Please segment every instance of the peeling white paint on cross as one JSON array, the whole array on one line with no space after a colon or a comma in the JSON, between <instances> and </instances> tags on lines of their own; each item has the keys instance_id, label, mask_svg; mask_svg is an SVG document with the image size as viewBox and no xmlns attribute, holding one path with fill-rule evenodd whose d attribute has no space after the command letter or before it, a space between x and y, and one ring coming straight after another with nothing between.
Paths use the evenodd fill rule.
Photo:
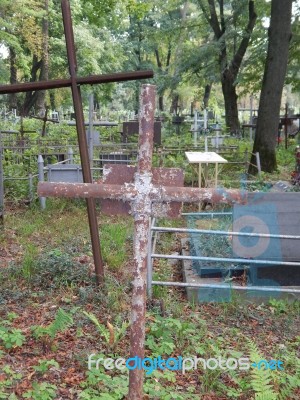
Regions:
<instances>
[{"instance_id":1,"label":"peeling white paint on cross","mask_svg":"<svg viewBox=\"0 0 300 400\"><path fill-rule=\"evenodd\" d=\"M139 149L137 168L125 166L110 165L106 171L103 183L73 183L55 183L41 182L38 186L38 195L47 197L94 198L109 199L104 201L104 211L114 214L128 212L129 208L123 202L129 202L131 206L131 213L134 218L134 274L132 300L130 351L130 357L144 358L145 328L146 298L146 272L148 243L150 226L150 219L153 214L161 216L166 215L174 216L179 214L181 202L198 202L204 200L208 200L214 203L232 203L245 201L245 195L238 190L204 189L183 187L183 172L178 169L152 168L153 136L154 130L155 94L155 85L142 85L140 98ZM143 384L144 370L135 369L129 371L129 392L128 399L133 400L141 400L143 396ZM115 204L115 199L122 202Z\"/></svg>"}]
</instances>

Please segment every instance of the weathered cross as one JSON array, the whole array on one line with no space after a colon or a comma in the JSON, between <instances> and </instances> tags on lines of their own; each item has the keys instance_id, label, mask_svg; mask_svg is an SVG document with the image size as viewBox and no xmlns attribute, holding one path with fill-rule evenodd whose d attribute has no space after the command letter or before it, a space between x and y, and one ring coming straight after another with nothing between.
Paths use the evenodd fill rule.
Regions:
<instances>
[{"instance_id":1,"label":"weathered cross","mask_svg":"<svg viewBox=\"0 0 300 400\"><path fill-rule=\"evenodd\" d=\"M153 78L153 71L139 71L119 73L104 75L96 75L85 77L77 77L77 65L71 14L69 0L61 0L62 12L68 59L70 78L36 82L31 82L8 85L0 85L0 94L6 94L60 88L67 87L71 87L74 107L78 140L84 182L92 182L92 178L89 161L88 152L87 141L85 133L84 118L81 98L80 85L105 83L140 79ZM97 282L99 283L103 280L104 276L103 262L101 254L98 227L96 213L95 202L93 198L87 198L87 208L91 238L95 268Z\"/></svg>"},{"instance_id":2,"label":"weathered cross","mask_svg":"<svg viewBox=\"0 0 300 400\"><path fill-rule=\"evenodd\" d=\"M32 116L32 118L36 119L41 120L43 121L43 125L41 133L41 136L44 137L46 133L46 123L49 122L55 123L59 123L60 122L56 119L48 118L49 107L47 106L45 110L44 116L43 117L37 116Z\"/></svg>"},{"instance_id":3,"label":"weathered cross","mask_svg":"<svg viewBox=\"0 0 300 400\"><path fill-rule=\"evenodd\" d=\"M40 182L38 188L39 195L44 196L79 198L92 198L111 199L103 206L113 214L117 211L122 213L124 207L110 203L116 200L130 203L134 221L134 276L132 298L131 331L130 346L130 357L144 358L146 295L146 284L147 246L149 238L150 222L150 217L154 214L158 216L170 215L174 216L180 212L180 206L182 202L196 202L206 200L216 203L231 203L244 201L244 195L238 190L223 191L219 189L195 188L183 187L183 174L178 168L152 168L152 160L154 125L155 99L155 87L151 85L142 85L140 100L140 108L138 164L136 170L132 170L133 167L118 166L114 165L107 166L104 183L95 184L87 183L77 184ZM129 400L142 400L143 374L143 369L130 370L129 377ZM135 181L121 184L122 176ZM174 207L174 202L179 204L178 208Z\"/></svg>"}]
</instances>

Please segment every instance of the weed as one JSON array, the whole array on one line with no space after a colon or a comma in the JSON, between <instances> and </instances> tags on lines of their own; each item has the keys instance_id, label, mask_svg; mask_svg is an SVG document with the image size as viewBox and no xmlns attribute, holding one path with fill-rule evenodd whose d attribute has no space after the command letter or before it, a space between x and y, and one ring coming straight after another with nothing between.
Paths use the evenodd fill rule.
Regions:
<instances>
[{"instance_id":1,"label":"weed","mask_svg":"<svg viewBox=\"0 0 300 400\"><path fill-rule=\"evenodd\" d=\"M19 380L22 379L22 374L14 372L10 367L6 365L6 366L3 367L1 372L3 372L2 378L0 381L0 399L9 399L14 400L18 398L13 394L9 395L8 390L16 385Z\"/></svg>"},{"instance_id":2,"label":"weed","mask_svg":"<svg viewBox=\"0 0 300 400\"><path fill-rule=\"evenodd\" d=\"M123 321L121 326L120 327L114 326L110 323L107 320L107 327L99 322L97 318L93 313L89 313L85 311L83 311L83 313L96 327L101 336L104 337L105 340L107 344L113 345L119 342L124 336L129 325L129 323L124 321Z\"/></svg>"},{"instance_id":3,"label":"weed","mask_svg":"<svg viewBox=\"0 0 300 400\"><path fill-rule=\"evenodd\" d=\"M43 344L46 349L50 348L57 333L62 332L69 328L73 323L73 318L67 313L63 309L59 308L52 323L46 327L40 326L32 326L31 328L33 335L36 339L41 339Z\"/></svg>"},{"instance_id":4,"label":"weed","mask_svg":"<svg viewBox=\"0 0 300 400\"><path fill-rule=\"evenodd\" d=\"M10 325L10 321L2 321L2 325L0 325L0 340L5 348L8 349L16 348L17 347L21 347L24 343L26 339L27 338L23 335L22 330L10 327L11 326L4 326L6 325Z\"/></svg>"},{"instance_id":5,"label":"weed","mask_svg":"<svg viewBox=\"0 0 300 400\"><path fill-rule=\"evenodd\" d=\"M284 300L271 299L270 298L269 303L271 307L275 312L276 314L285 313L287 312L289 307L288 302Z\"/></svg>"},{"instance_id":6,"label":"weed","mask_svg":"<svg viewBox=\"0 0 300 400\"><path fill-rule=\"evenodd\" d=\"M54 250L40 256L35 262L31 277L31 284L39 287L42 289L52 288L53 289L72 284L80 284L84 282L90 282L91 280L87 266L74 261L68 254L64 254L58 250Z\"/></svg>"},{"instance_id":7,"label":"weed","mask_svg":"<svg viewBox=\"0 0 300 400\"><path fill-rule=\"evenodd\" d=\"M50 367L52 367L59 368L59 364L54 360L52 359L50 360L39 360L39 365L35 366L33 366L33 369L37 372L41 374L43 374L48 371Z\"/></svg>"},{"instance_id":8,"label":"weed","mask_svg":"<svg viewBox=\"0 0 300 400\"><path fill-rule=\"evenodd\" d=\"M22 268L21 271L24 278L29 279L34 271L36 267L35 268L36 258L38 253L38 249L34 244L30 243L28 243L26 247L24 256L22 264Z\"/></svg>"},{"instance_id":9,"label":"weed","mask_svg":"<svg viewBox=\"0 0 300 400\"><path fill-rule=\"evenodd\" d=\"M129 233L128 229L131 225L123 222L122 223L108 224L103 225L101 231L101 248L103 255L105 261L112 270L118 270L123 264L127 260L126 241L128 239Z\"/></svg>"},{"instance_id":10,"label":"weed","mask_svg":"<svg viewBox=\"0 0 300 400\"><path fill-rule=\"evenodd\" d=\"M51 400L55 398L56 396L57 387L55 385L45 382L40 383L38 382L33 382L32 385L32 389L23 394L23 398L27 399L38 400Z\"/></svg>"}]
</instances>

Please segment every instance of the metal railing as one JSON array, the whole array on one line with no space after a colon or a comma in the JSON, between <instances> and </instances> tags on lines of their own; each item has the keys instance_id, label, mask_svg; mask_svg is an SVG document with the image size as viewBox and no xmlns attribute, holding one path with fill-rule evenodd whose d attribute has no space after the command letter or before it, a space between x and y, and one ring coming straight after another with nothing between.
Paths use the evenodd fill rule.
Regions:
<instances>
[{"instance_id":1,"label":"metal railing","mask_svg":"<svg viewBox=\"0 0 300 400\"><path fill-rule=\"evenodd\" d=\"M267 260L259 259L216 257L207 257L187 255L161 254L155 252L157 237L158 233L181 233L219 235L228 235L245 237L258 237L284 240L289 239L296 240L300 240L300 235L281 235L273 234L253 233L210 230L182 228L174 228L155 226L155 220L153 219L151 224L151 228L149 233L148 252L147 275L147 293L149 298L152 298L152 289L153 285L192 288L202 288L240 290L245 291L274 292L285 293L300 294L300 289L284 287L264 286L260 286L252 285L242 286L227 284L181 282L167 281L153 281L153 259L160 259L184 260L195 261L203 261L247 264L249 267L257 265L274 266L295 266L300 267L300 262ZM232 215L232 212L219 213L221 212L203 213L184 213L183 216L196 215L203 216L203 215L211 217L218 216Z\"/></svg>"}]
</instances>

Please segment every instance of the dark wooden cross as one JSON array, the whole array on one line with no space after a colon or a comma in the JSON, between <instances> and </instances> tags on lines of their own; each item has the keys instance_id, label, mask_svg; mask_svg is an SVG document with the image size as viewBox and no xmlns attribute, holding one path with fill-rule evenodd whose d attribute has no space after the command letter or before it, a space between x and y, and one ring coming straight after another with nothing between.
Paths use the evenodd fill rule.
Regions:
<instances>
[{"instance_id":1,"label":"dark wooden cross","mask_svg":"<svg viewBox=\"0 0 300 400\"><path fill-rule=\"evenodd\" d=\"M105 75L96 75L85 77L77 77L77 64L72 23L70 7L68 0L62 0L61 3L66 44L69 68L70 78L36 82L31 82L8 85L0 85L0 94L6 94L67 87L71 87L73 100L80 155L84 182L92 183L92 177L89 160L88 153L87 141L85 133L84 117L81 98L80 85L106 83L132 80L149 78L153 77L153 71L140 71L117 73ZM93 198L87 198L87 208L93 253L97 283L103 282L104 276L103 262L101 254L99 234L96 213L95 202Z\"/></svg>"},{"instance_id":2,"label":"dark wooden cross","mask_svg":"<svg viewBox=\"0 0 300 400\"><path fill-rule=\"evenodd\" d=\"M47 105L45 111L45 112L43 117L39 116L32 116L32 118L43 121L43 125L41 133L41 135L43 138L46 134L46 123L49 122L54 123L58 123L60 122L56 119L48 118L49 107Z\"/></svg>"},{"instance_id":3,"label":"dark wooden cross","mask_svg":"<svg viewBox=\"0 0 300 400\"><path fill-rule=\"evenodd\" d=\"M243 202L245 198L244 194L238 190L231 190L225 191L221 189L195 188L183 187L183 174L181 170L174 168L152 168L152 161L154 126L155 98L155 87L151 85L142 85L140 101L139 144L137 168L123 166L107 165L104 176L103 183L57 183L41 182L38 186L38 192L40 196L66 197L73 198L104 199L104 211L114 214L118 213L131 212L134 218L134 270L132 300L130 351L130 357L136 357L144 358L146 297L146 281L147 255L151 216L174 216L180 214L181 202L198 203L205 200L215 203L228 203ZM129 400L139 400L143 398L142 391L144 370L135 369L129 371ZM130 207L122 203L130 203Z\"/></svg>"}]
</instances>

